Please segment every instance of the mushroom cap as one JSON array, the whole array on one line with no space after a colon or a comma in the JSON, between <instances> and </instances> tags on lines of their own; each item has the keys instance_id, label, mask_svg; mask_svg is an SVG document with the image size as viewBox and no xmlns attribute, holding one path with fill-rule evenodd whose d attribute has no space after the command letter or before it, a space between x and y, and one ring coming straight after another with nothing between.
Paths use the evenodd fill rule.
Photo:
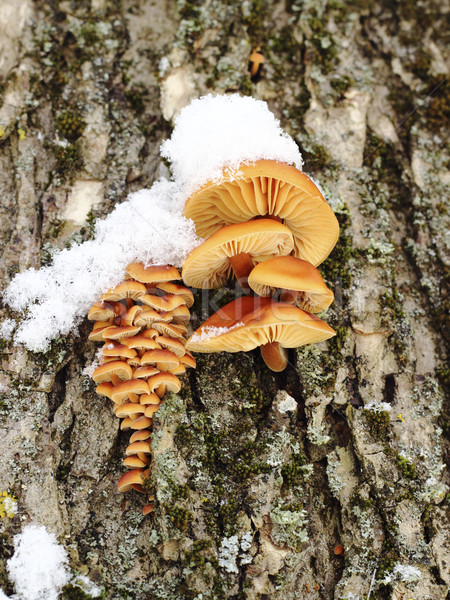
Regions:
<instances>
[{"instance_id":1,"label":"mushroom cap","mask_svg":"<svg viewBox=\"0 0 450 600\"><path fill-rule=\"evenodd\" d=\"M185 340L183 333L176 327L171 323L155 322L153 325L154 328L160 335L169 337L180 340Z\"/></svg>"},{"instance_id":2,"label":"mushroom cap","mask_svg":"<svg viewBox=\"0 0 450 600\"><path fill-rule=\"evenodd\" d=\"M253 264L266 260L275 255L288 255L293 249L293 236L288 228L276 220L266 218L245 222L240 222L223 227L211 235L205 242L193 249L186 259L182 271L182 277L186 284L203 289L221 287L229 280L233 273L230 257L236 256L243 253L248 254Z\"/></svg>"},{"instance_id":3,"label":"mushroom cap","mask_svg":"<svg viewBox=\"0 0 450 600\"><path fill-rule=\"evenodd\" d=\"M126 362L117 360L108 362L97 367L94 371L92 377L96 383L101 383L111 381L111 377L114 375L123 380L130 380L132 376L132 369Z\"/></svg>"},{"instance_id":4,"label":"mushroom cap","mask_svg":"<svg viewBox=\"0 0 450 600\"><path fill-rule=\"evenodd\" d=\"M113 319L106 321L96 321L91 332L87 338L91 341L99 342L104 341L103 335L103 331L107 328L111 326Z\"/></svg>"},{"instance_id":5,"label":"mushroom cap","mask_svg":"<svg viewBox=\"0 0 450 600\"><path fill-rule=\"evenodd\" d=\"M104 382L97 385L96 389L96 393L99 395L104 396L112 400L112 392L114 388L114 385L110 382Z\"/></svg>"},{"instance_id":6,"label":"mushroom cap","mask_svg":"<svg viewBox=\"0 0 450 600\"><path fill-rule=\"evenodd\" d=\"M99 321L105 321L116 316L113 305L111 303L103 302L97 302L91 307L87 316L88 320Z\"/></svg>"},{"instance_id":7,"label":"mushroom cap","mask_svg":"<svg viewBox=\"0 0 450 600\"><path fill-rule=\"evenodd\" d=\"M141 263L132 263L126 267L127 274L139 282L147 284L153 284L155 283L181 279L179 272L175 267L166 265L154 265L146 267Z\"/></svg>"},{"instance_id":8,"label":"mushroom cap","mask_svg":"<svg viewBox=\"0 0 450 600\"><path fill-rule=\"evenodd\" d=\"M134 305L124 314L121 317L121 325L128 326L130 326L135 325L134 321L139 315L142 311L143 307L139 305Z\"/></svg>"},{"instance_id":9,"label":"mushroom cap","mask_svg":"<svg viewBox=\"0 0 450 600\"><path fill-rule=\"evenodd\" d=\"M130 394L134 394L141 395L139 394L149 393L149 389L146 381L139 379L130 379L129 381L125 381L117 384L112 391L111 398L114 403L119 403L126 399L130 397Z\"/></svg>"},{"instance_id":10,"label":"mushroom cap","mask_svg":"<svg viewBox=\"0 0 450 600\"><path fill-rule=\"evenodd\" d=\"M180 381L174 374L166 372L162 372L155 375L148 380L148 384L150 392L154 392L159 386L164 385L169 392L174 392L176 393L180 391L181 385Z\"/></svg>"},{"instance_id":11,"label":"mushroom cap","mask_svg":"<svg viewBox=\"0 0 450 600\"><path fill-rule=\"evenodd\" d=\"M139 326L111 326L102 330L102 335L103 339L116 340L121 340L134 336L141 331Z\"/></svg>"},{"instance_id":12,"label":"mushroom cap","mask_svg":"<svg viewBox=\"0 0 450 600\"><path fill-rule=\"evenodd\" d=\"M133 370L133 378L138 378L147 380L150 377L158 373L161 370L148 365L144 365L146 366L140 366Z\"/></svg>"},{"instance_id":13,"label":"mushroom cap","mask_svg":"<svg viewBox=\"0 0 450 600\"><path fill-rule=\"evenodd\" d=\"M124 345L125 345L129 348L140 350L144 350L158 348L162 347L151 337L144 334L146 333L142 333L132 337L123 339L122 341Z\"/></svg>"},{"instance_id":14,"label":"mushroom cap","mask_svg":"<svg viewBox=\"0 0 450 600\"><path fill-rule=\"evenodd\" d=\"M134 455L124 458L122 462L124 464L123 465L131 469L142 468L144 468L149 465L150 459L146 460L142 460L139 456Z\"/></svg>"},{"instance_id":15,"label":"mushroom cap","mask_svg":"<svg viewBox=\"0 0 450 600\"><path fill-rule=\"evenodd\" d=\"M171 311L176 308L180 306L185 305L185 300L181 295L169 294L162 296L151 294L146 294L140 298L140 301L147 305L155 310L160 311L166 312Z\"/></svg>"},{"instance_id":16,"label":"mushroom cap","mask_svg":"<svg viewBox=\"0 0 450 600\"><path fill-rule=\"evenodd\" d=\"M155 340L160 346L169 350L176 354L177 357L181 357L185 354L185 350L184 343L179 339L174 339L169 337L163 336L158 336Z\"/></svg>"},{"instance_id":17,"label":"mushroom cap","mask_svg":"<svg viewBox=\"0 0 450 600\"><path fill-rule=\"evenodd\" d=\"M126 456L134 455L142 452L147 453L151 453L151 447L149 442L145 440L138 440L130 443L127 447L125 451ZM146 430L141 430L144 431Z\"/></svg>"},{"instance_id":18,"label":"mushroom cap","mask_svg":"<svg viewBox=\"0 0 450 600\"><path fill-rule=\"evenodd\" d=\"M128 348L127 345L110 343L111 344L105 344L102 348L102 353L104 357L118 357L126 359L134 358L137 354L136 350Z\"/></svg>"},{"instance_id":19,"label":"mushroom cap","mask_svg":"<svg viewBox=\"0 0 450 600\"><path fill-rule=\"evenodd\" d=\"M253 62L261 63L265 63L265 59L260 49L256 48L257 49L254 49L250 55L249 60Z\"/></svg>"},{"instance_id":20,"label":"mushroom cap","mask_svg":"<svg viewBox=\"0 0 450 600\"><path fill-rule=\"evenodd\" d=\"M149 393L146 393L141 395L139 399L140 403L141 404L145 406L150 404L159 405L161 401L161 399L153 392Z\"/></svg>"},{"instance_id":21,"label":"mushroom cap","mask_svg":"<svg viewBox=\"0 0 450 600\"><path fill-rule=\"evenodd\" d=\"M120 428L122 430L134 429L135 430L146 429L152 425L152 421L149 417L141 416L134 419L130 417L126 417L121 423Z\"/></svg>"},{"instance_id":22,"label":"mushroom cap","mask_svg":"<svg viewBox=\"0 0 450 600\"><path fill-rule=\"evenodd\" d=\"M130 403L118 405L114 408L114 412L117 417L121 418L132 417L137 418L137 416L145 413L145 408L138 403L134 402Z\"/></svg>"},{"instance_id":23,"label":"mushroom cap","mask_svg":"<svg viewBox=\"0 0 450 600\"><path fill-rule=\"evenodd\" d=\"M190 320L190 313L187 305L183 305L171 310L172 321L170 322L173 324L179 324L186 325Z\"/></svg>"},{"instance_id":24,"label":"mushroom cap","mask_svg":"<svg viewBox=\"0 0 450 600\"><path fill-rule=\"evenodd\" d=\"M142 295L146 293L146 288L143 284L136 281L129 280L121 283L117 286L111 290L109 290L101 296L100 300L113 301L119 301L127 298L131 298L136 300Z\"/></svg>"},{"instance_id":25,"label":"mushroom cap","mask_svg":"<svg viewBox=\"0 0 450 600\"><path fill-rule=\"evenodd\" d=\"M325 284L319 271L310 263L292 256L283 256L270 259L255 266L248 278L249 285L255 293L261 296L271 296L277 289L286 289L301 292L297 305L308 312L319 312L329 307L334 298L334 294Z\"/></svg>"},{"instance_id":26,"label":"mushroom cap","mask_svg":"<svg viewBox=\"0 0 450 600\"><path fill-rule=\"evenodd\" d=\"M151 431L143 429L144 430L138 430L134 432L133 433L130 437L130 443L133 443L139 441L143 441L147 440L151 438Z\"/></svg>"},{"instance_id":27,"label":"mushroom cap","mask_svg":"<svg viewBox=\"0 0 450 600\"><path fill-rule=\"evenodd\" d=\"M189 289L184 286L171 282L161 282L156 284L157 288L162 290L169 294L181 295L185 301L187 307L190 308L194 302L194 298L193 293Z\"/></svg>"},{"instance_id":28,"label":"mushroom cap","mask_svg":"<svg viewBox=\"0 0 450 600\"><path fill-rule=\"evenodd\" d=\"M120 492L125 492L131 489L133 485L142 485L144 481L148 475L148 470L137 469L133 469L125 473L120 477L117 485Z\"/></svg>"},{"instance_id":29,"label":"mushroom cap","mask_svg":"<svg viewBox=\"0 0 450 600\"><path fill-rule=\"evenodd\" d=\"M260 160L251 165L241 165L237 171L225 171L219 182L209 182L187 200L185 207L185 216L194 221L198 235L206 239L224 225L247 221L259 216L267 217L271 216L280 218L293 234L295 256L307 260L316 266L326 258L333 248L338 238L339 232L338 222L332 210L313 181L295 167L272 160Z\"/></svg>"},{"instance_id":30,"label":"mushroom cap","mask_svg":"<svg viewBox=\"0 0 450 600\"><path fill-rule=\"evenodd\" d=\"M141 358L141 365L154 365L158 363L165 363L168 369L174 368L180 364L180 359L174 353L169 350L165 349L154 349L146 352Z\"/></svg>"},{"instance_id":31,"label":"mushroom cap","mask_svg":"<svg viewBox=\"0 0 450 600\"><path fill-rule=\"evenodd\" d=\"M241 297L226 305L213 315L188 339L187 346L189 350L200 352L216 352L225 351L229 352L248 351L256 347L275 342L286 348L292 348L312 343L316 343L332 337L335 333L331 327L317 317L291 304L276 302L269 298L249 297Z\"/></svg>"}]
</instances>

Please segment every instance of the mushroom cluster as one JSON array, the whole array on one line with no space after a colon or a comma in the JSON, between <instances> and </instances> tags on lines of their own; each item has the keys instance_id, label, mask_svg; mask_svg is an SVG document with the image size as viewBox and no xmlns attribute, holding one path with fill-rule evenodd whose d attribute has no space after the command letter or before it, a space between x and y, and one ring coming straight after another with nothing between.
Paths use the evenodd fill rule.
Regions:
<instances>
[{"instance_id":1,"label":"mushroom cluster","mask_svg":"<svg viewBox=\"0 0 450 600\"><path fill-rule=\"evenodd\" d=\"M287 349L324 340L336 335L333 329L313 314L325 310L333 302L334 294L326 285L316 267L328 256L338 239L339 225L334 213L313 181L295 167L272 160L262 160L250 165L241 165L237 171L224 171L220 181L209 182L186 201L185 216L194 221L198 235L208 239L189 254L182 269L183 280L188 285L205 289L223 286L233 274L246 294L258 294L233 301L214 314L189 338L186 347L196 352L226 351L230 352L247 351L260 345L263 358L269 368L275 371L282 371L288 363Z\"/></svg>"},{"instance_id":2,"label":"mushroom cluster","mask_svg":"<svg viewBox=\"0 0 450 600\"><path fill-rule=\"evenodd\" d=\"M154 266L146 267L140 263L133 263L126 268L127 279L111 290L107 291L89 311L88 319L96 322L88 339L98 342L103 342L100 363L93 373L97 393L112 400L116 416L122 419L121 430L133 430L123 463L129 470L120 477L117 488L123 492L133 489L144 493L151 459L151 429L153 416L160 406L166 392L179 392L181 385L178 375L183 374L188 367L195 367L196 363L190 351L186 349L187 326L190 316L189 309L194 301L192 292L184 286L173 281L181 279L178 270L171 266ZM153 510L152 499L150 496L143 510L145 515Z\"/></svg>"}]
</instances>

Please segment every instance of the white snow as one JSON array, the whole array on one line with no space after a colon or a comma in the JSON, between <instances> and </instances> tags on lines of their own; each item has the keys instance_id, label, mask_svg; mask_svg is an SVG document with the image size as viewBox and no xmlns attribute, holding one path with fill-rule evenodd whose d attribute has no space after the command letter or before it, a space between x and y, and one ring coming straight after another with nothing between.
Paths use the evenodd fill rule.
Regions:
<instances>
[{"instance_id":1,"label":"white snow","mask_svg":"<svg viewBox=\"0 0 450 600\"><path fill-rule=\"evenodd\" d=\"M392 410L392 406L389 403L385 402L381 402L374 400L371 401L364 405L364 409L373 411L374 412L382 412L384 411L389 412Z\"/></svg>"},{"instance_id":2,"label":"white snow","mask_svg":"<svg viewBox=\"0 0 450 600\"><path fill-rule=\"evenodd\" d=\"M14 583L16 592L13 598L19 600L57 600L60 591L64 585L68 583L70 577L67 566L68 560L66 550L59 545L54 535L46 531L45 527L32 524L24 527L23 532L14 536L14 555L7 562L7 568L10 579Z\"/></svg>"},{"instance_id":3,"label":"white snow","mask_svg":"<svg viewBox=\"0 0 450 600\"><path fill-rule=\"evenodd\" d=\"M175 180L181 188L184 200L197 189L210 180L220 180L223 168L234 170L244 163L249 164L261 159L270 159L292 164L300 169L303 163L299 149L294 140L282 130L280 124L263 100L234 95L216 96L208 95L195 100L183 109L175 121L175 127L170 139L165 141L161 147L161 155L170 160Z\"/></svg>"},{"instance_id":4,"label":"white snow","mask_svg":"<svg viewBox=\"0 0 450 600\"><path fill-rule=\"evenodd\" d=\"M15 321L9 318L6 318L0 325L0 338L7 340L11 339L12 334L14 329L16 325Z\"/></svg>"},{"instance_id":5,"label":"white snow","mask_svg":"<svg viewBox=\"0 0 450 600\"><path fill-rule=\"evenodd\" d=\"M202 329L200 333L193 334L190 340L191 342L198 343L217 337L244 325L244 322L239 322L229 328L225 327L221 327L207 326Z\"/></svg>"},{"instance_id":6,"label":"white snow","mask_svg":"<svg viewBox=\"0 0 450 600\"><path fill-rule=\"evenodd\" d=\"M200 242L195 234L193 223L171 208L171 202L175 184L166 180L160 180L150 189L145 189L131 195L127 201L121 204L105 219L96 224L95 239L62 251L55 253L52 264L39 270L30 269L16 276L6 290L4 296L6 302L16 310L27 312L27 316L20 324L15 336L15 344L23 343L28 349L35 351L45 350L51 340L74 329L100 295L123 280L126 266L133 261L140 261L146 264L166 264L181 266L186 256Z\"/></svg>"},{"instance_id":7,"label":"white snow","mask_svg":"<svg viewBox=\"0 0 450 600\"><path fill-rule=\"evenodd\" d=\"M387 584L397 581L401 581L405 583L412 583L418 581L421 577L421 571L417 568L410 565L405 565L397 563L394 567L391 573L387 574L382 581L382 583Z\"/></svg>"}]
</instances>

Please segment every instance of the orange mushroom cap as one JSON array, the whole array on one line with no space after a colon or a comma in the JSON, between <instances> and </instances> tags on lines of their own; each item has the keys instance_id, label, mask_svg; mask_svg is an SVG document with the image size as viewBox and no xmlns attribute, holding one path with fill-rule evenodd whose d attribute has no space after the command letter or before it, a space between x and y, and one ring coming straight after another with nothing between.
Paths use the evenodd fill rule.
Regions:
<instances>
[{"instance_id":1,"label":"orange mushroom cap","mask_svg":"<svg viewBox=\"0 0 450 600\"><path fill-rule=\"evenodd\" d=\"M248 297L239 298L223 307L206 321L189 339L186 346L190 350L200 352L216 352L225 351L229 352L248 351L257 347L277 341L282 347L291 348L322 341L331 337L336 334L331 327L317 317L291 304L275 302L268 298Z\"/></svg>"},{"instance_id":2,"label":"orange mushroom cap","mask_svg":"<svg viewBox=\"0 0 450 600\"><path fill-rule=\"evenodd\" d=\"M278 289L292 290L300 293L296 302L297 306L309 312L319 312L329 307L334 298L333 292L326 286L320 273L315 267L306 261L297 258L293 256L280 256L268 260L255 266L249 275L248 282L253 291L261 296L271 296Z\"/></svg>"},{"instance_id":3,"label":"orange mushroom cap","mask_svg":"<svg viewBox=\"0 0 450 600\"><path fill-rule=\"evenodd\" d=\"M258 219L252 221L225 226L209 236L207 240L192 250L185 260L182 272L183 279L188 285L204 289L214 288L223 286L232 276L233 270L231 259L241 254L246 254L253 265L265 260L275 255L287 255L293 250L293 238L289 229L278 221L271 219Z\"/></svg>"},{"instance_id":4,"label":"orange mushroom cap","mask_svg":"<svg viewBox=\"0 0 450 600\"><path fill-rule=\"evenodd\" d=\"M272 160L261 160L251 165L241 165L238 170L224 172L219 182L209 182L187 200L185 207L185 216L194 220L198 236L207 238L222 227L229 224L249 221L257 217L277 217L290 229L294 238L294 255L311 263L316 266L326 258L336 243L339 233L338 222L332 210L313 181L295 167Z\"/></svg>"},{"instance_id":5,"label":"orange mushroom cap","mask_svg":"<svg viewBox=\"0 0 450 600\"><path fill-rule=\"evenodd\" d=\"M131 277L139 282L147 284L154 284L167 281L176 280L181 278L179 272L175 267L166 265L154 265L146 267L141 263L133 263L127 266L126 271Z\"/></svg>"}]
</instances>

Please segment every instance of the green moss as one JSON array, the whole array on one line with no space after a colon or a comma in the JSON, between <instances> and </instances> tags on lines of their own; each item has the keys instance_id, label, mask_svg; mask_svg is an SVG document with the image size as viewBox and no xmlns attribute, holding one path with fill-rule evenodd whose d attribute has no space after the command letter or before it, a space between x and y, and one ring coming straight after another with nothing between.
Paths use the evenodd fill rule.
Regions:
<instances>
[{"instance_id":1,"label":"green moss","mask_svg":"<svg viewBox=\"0 0 450 600\"><path fill-rule=\"evenodd\" d=\"M61 592L60 599L63 600L93 600L93 596L90 595L85 592L78 586L71 584L67 584L69 585L64 586ZM100 600L104 600L107 596L103 593L100 597L95 597Z\"/></svg>"},{"instance_id":2,"label":"green moss","mask_svg":"<svg viewBox=\"0 0 450 600\"><path fill-rule=\"evenodd\" d=\"M299 453L293 455L291 462L283 466L281 470L281 474L283 478L283 483L286 488L292 488L297 486L304 482L305 471L303 468L308 462L306 458L303 454Z\"/></svg>"},{"instance_id":3,"label":"green moss","mask_svg":"<svg viewBox=\"0 0 450 600\"><path fill-rule=\"evenodd\" d=\"M181 506L176 505L166 509L166 513L168 520L173 527L178 529L183 532L186 532L188 529L192 520L192 515L190 511Z\"/></svg>"},{"instance_id":4,"label":"green moss","mask_svg":"<svg viewBox=\"0 0 450 600\"><path fill-rule=\"evenodd\" d=\"M322 170L332 165L332 161L330 156L327 150L321 145L314 145L309 149L303 151L304 156L305 164L308 170L314 172Z\"/></svg>"},{"instance_id":5,"label":"green moss","mask_svg":"<svg viewBox=\"0 0 450 600\"><path fill-rule=\"evenodd\" d=\"M363 412L369 427L371 434L377 439L382 440L386 439L389 433L390 421L390 415L389 411L375 411L364 409Z\"/></svg>"},{"instance_id":6,"label":"green moss","mask_svg":"<svg viewBox=\"0 0 450 600\"><path fill-rule=\"evenodd\" d=\"M82 134L85 127L85 124L82 119L80 114L75 111L69 110L65 110L56 118L56 127L58 131L63 137L71 142L75 142Z\"/></svg>"},{"instance_id":7,"label":"green moss","mask_svg":"<svg viewBox=\"0 0 450 600\"><path fill-rule=\"evenodd\" d=\"M264 26L264 19L267 14L268 8L265 0L251 0L251 6L247 15L243 15L242 20L243 24L247 27L247 32L252 45L259 45L267 38L267 30Z\"/></svg>"},{"instance_id":8,"label":"green moss","mask_svg":"<svg viewBox=\"0 0 450 600\"><path fill-rule=\"evenodd\" d=\"M57 162L56 171L65 178L71 178L75 172L83 168L84 162L81 154L79 145L76 141L74 144L69 144L66 146L56 146L53 150Z\"/></svg>"},{"instance_id":9,"label":"green moss","mask_svg":"<svg viewBox=\"0 0 450 600\"><path fill-rule=\"evenodd\" d=\"M439 74L428 79L428 95L424 107L424 113L426 125L431 131L436 132L447 129L450 121L450 82L446 74Z\"/></svg>"},{"instance_id":10,"label":"green moss","mask_svg":"<svg viewBox=\"0 0 450 600\"><path fill-rule=\"evenodd\" d=\"M337 92L341 98L349 88L354 84L354 80L351 76L344 75L340 77L335 77L330 79L330 83L333 89Z\"/></svg>"},{"instance_id":11,"label":"green moss","mask_svg":"<svg viewBox=\"0 0 450 600\"><path fill-rule=\"evenodd\" d=\"M417 467L406 458L397 454L397 465L400 470L405 478L409 480L417 479Z\"/></svg>"}]
</instances>

